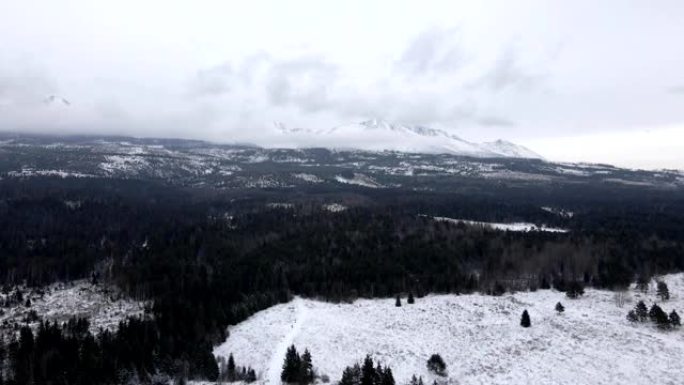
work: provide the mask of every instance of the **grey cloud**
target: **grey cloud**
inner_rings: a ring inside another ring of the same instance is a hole
[[[483,126],[492,127],[510,127],[515,126],[515,122],[511,120],[504,118],[496,116],[484,116],[477,119],[477,123]]]
[[[230,64],[226,63],[215,67],[205,69],[198,71],[191,84],[191,93],[197,95],[208,95],[210,96],[223,94],[230,91],[235,74]]]
[[[667,89],[668,92],[672,94],[684,94],[684,85],[677,85],[679,86],[674,86]]]
[[[403,53],[401,57],[395,64],[396,69],[400,71],[412,74],[424,74],[428,75],[437,72],[450,72],[462,66],[465,60],[465,55],[457,44],[458,39],[457,30],[453,29],[446,30],[438,29],[432,29],[424,32],[418,36],[411,42]]]
[[[472,84],[476,88],[484,88],[493,91],[500,91],[511,88],[528,90],[537,86],[543,81],[543,76],[529,72],[520,65],[517,52],[512,48],[507,48],[499,57],[492,68]]]
[[[335,87],[338,75],[337,67],[320,58],[314,57],[304,57],[296,59],[284,61],[272,64],[269,69],[266,87],[269,100],[275,106],[294,106],[304,111],[313,112],[331,108],[330,89]]]
[[[43,104],[44,99],[56,91],[56,87],[45,73],[32,69],[24,69],[17,71],[3,71],[0,75],[0,107],[4,104],[25,105],[38,105]]]

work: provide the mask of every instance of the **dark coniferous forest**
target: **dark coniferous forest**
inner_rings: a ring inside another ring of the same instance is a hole
[[[556,288],[575,298],[587,287],[616,289],[657,274],[680,271],[684,266],[684,195],[679,191],[647,191],[625,186],[616,199],[614,187],[533,185],[474,184],[457,192],[420,192],[401,190],[284,191],[275,189],[226,191],[172,185],[151,180],[33,178],[0,180],[0,281],[5,288],[20,284],[35,287],[83,278],[118,286],[129,297],[151,303],[147,317],[127,319],[113,332],[90,333],[86,320],[75,319],[62,325],[43,321],[36,330],[26,326],[5,337],[0,348],[3,384],[112,384],[130,381],[151,382],[175,378],[218,379],[220,370],[211,349],[226,338],[226,326],[240,322],[256,312],[299,295],[333,301],[349,301],[361,297],[423,296],[429,293],[468,293],[476,291],[496,295],[509,291]],[[431,216],[508,221],[522,220],[567,228],[569,233],[507,232],[435,220]],[[551,201],[576,212],[572,218],[559,217],[538,208]],[[349,208],[335,213],[321,208],[321,202],[343,201]],[[292,203],[289,207],[268,206],[269,201]]]

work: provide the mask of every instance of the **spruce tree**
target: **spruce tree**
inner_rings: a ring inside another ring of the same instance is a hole
[[[631,322],[636,322],[640,320],[636,314],[635,310],[630,310],[627,315],[627,320]]]
[[[648,292],[649,284],[649,278],[643,275],[640,275],[637,279],[636,288],[644,293]]]
[[[384,370],[381,364],[378,361],[375,371],[375,385],[382,385]]]
[[[527,328],[531,326],[531,321],[527,310],[524,310],[521,317],[520,325],[523,327]]]
[[[246,382],[251,383],[256,381],[257,379],[256,374],[254,369],[250,368],[249,368],[247,372],[247,375]]]
[[[411,379],[409,385],[418,385],[418,379],[415,374],[414,374]]]
[[[382,375],[382,385],[395,385],[395,382],[391,368],[388,366],[386,366]]]
[[[665,301],[669,299],[670,297],[669,291],[668,287],[666,283],[660,280],[657,284],[657,295],[662,299],[660,300]]]
[[[399,295],[397,295],[396,298],[395,305],[396,307],[400,307],[402,306],[401,304],[401,300]]]
[[[301,356],[300,375],[300,379],[299,383],[304,385],[305,384],[309,384],[313,383],[314,379],[314,372],[313,368],[311,355],[307,348]]]
[[[572,281],[566,285],[566,295],[568,298],[575,299],[584,294],[584,287],[582,283],[576,281]]]
[[[674,310],[670,313],[669,317],[669,321],[672,327],[677,327],[681,326],[681,322],[680,317],[676,311]]]
[[[294,383],[298,382],[300,371],[301,363],[301,359],[294,345],[291,345],[287,350],[281,374],[281,380],[286,383]]]
[[[555,309],[559,315],[560,314],[563,313],[565,308],[564,307],[561,303],[562,302],[558,302],[555,307]]]
[[[670,321],[667,314],[656,304],[654,304],[649,312],[649,316],[654,323],[661,329],[666,329],[671,326]]]
[[[442,357],[438,354],[434,354],[427,360],[427,366],[428,370],[440,376],[444,376],[446,369],[446,365]]]
[[[640,322],[644,322],[647,320],[648,314],[648,310],[644,302],[643,301],[639,301],[635,307],[635,312],[637,317]]]
[[[408,295],[407,303],[410,304],[414,304],[415,302],[414,296],[412,291],[410,291]]]
[[[234,359],[233,354],[231,353],[228,360],[227,367],[227,371],[226,376],[228,381],[231,382],[236,381],[236,367]]]
[[[343,372],[341,380],[339,381],[339,385],[358,385],[357,379],[355,376],[354,371],[352,367],[346,367]]]
[[[364,362],[361,371],[361,380],[360,385],[375,385],[376,372],[373,361],[370,355],[367,355],[364,360]]]

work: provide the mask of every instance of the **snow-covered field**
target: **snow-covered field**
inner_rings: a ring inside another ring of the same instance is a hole
[[[384,365],[391,365],[397,384],[407,384],[412,374],[422,375],[427,385],[437,378],[428,373],[425,363],[431,354],[439,353],[447,363],[448,376],[444,381],[453,384],[682,384],[684,380],[684,330],[660,331],[649,323],[633,324],[626,320],[625,314],[642,298],[649,306],[657,299],[654,283],[648,293],[628,291],[626,305],[618,307],[614,292],[589,289],[581,299],[570,300],[562,293],[550,290],[509,294],[499,297],[479,295],[436,295],[416,299],[416,304],[396,307],[394,299],[359,300],[351,304],[334,304],[298,298],[290,302],[259,312],[244,322],[231,328],[229,338],[213,352],[226,357],[233,352],[237,364],[254,366],[261,383],[278,383],[285,348],[293,342],[301,352],[308,347],[318,373],[328,375],[333,383],[339,381],[343,369],[369,354]],[[684,315],[684,273],[662,277],[670,286],[671,300],[659,304],[669,313],[673,309]],[[530,313],[533,327],[525,329],[519,325],[521,312],[525,309]],[[561,315],[556,314],[554,307],[560,300],[567,310]]]
[[[435,220],[456,223],[462,223],[471,226],[478,226],[490,228],[497,230],[507,231],[524,232],[535,231],[550,232],[565,233],[569,231],[566,229],[549,227],[542,225],[543,226],[538,226],[532,223],[525,222],[505,223],[487,222],[458,219],[443,217],[434,217]]]

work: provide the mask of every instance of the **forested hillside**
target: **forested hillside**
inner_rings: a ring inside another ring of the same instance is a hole
[[[618,288],[656,275],[684,269],[684,194],[679,190],[650,189],[646,187],[606,185],[505,184],[473,180],[450,192],[419,192],[408,189],[381,190],[350,187],[315,190],[297,189],[223,190],[184,187],[153,180],[35,177],[0,180],[0,278],[6,290],[22,282],[35,287],[55,282],[85,278],[118,286],[129,297],[150,302],[149,317],[125,321],[116,332],[90,333],[85,325],[76,321],[67,325],[43,324],[35,330],[25,326],[12,335],[5,335],[2,351],[5,383],[103,384],[124,382],[133,377],[146,382],[165,377],[215,379],[219,372],[211,349],[226,338],[226,327],[272,305],[289,300],[293,294],[342,302],[361,297],[391,297],[397,294],[460,293],[479,292],[496,295],[511,291],[577,287]],[[523,221],[566,228],[566,233],[496,231],[490,228],[433,220],[433,216],[504,222]],[[330,202],[340,204],[341,210],[325,209]]]

